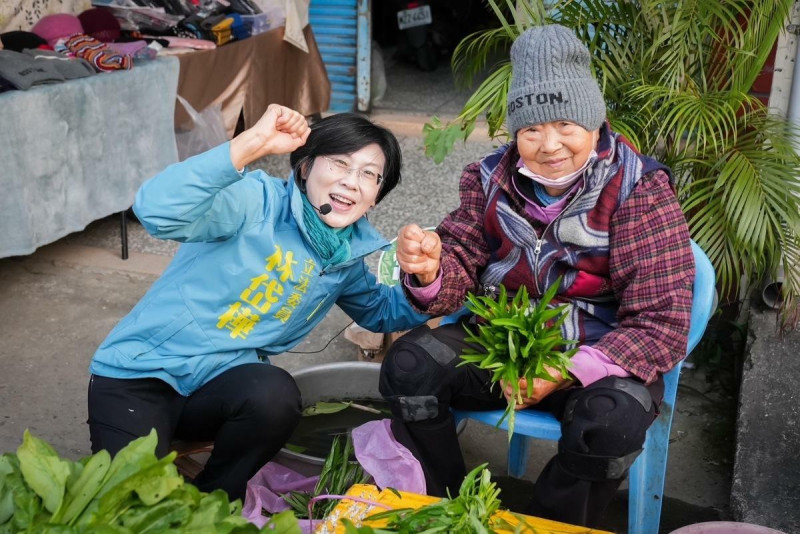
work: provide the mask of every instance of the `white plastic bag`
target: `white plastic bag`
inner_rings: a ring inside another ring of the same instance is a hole
[[[228,137],[223,118],[221,105],[210,105],[200,112],[196,110],[181,96],[177,94],[177,98],[191,118],[191,127],[187,129],[176,129],[175,135],[179,158],[182,161],[192,156],[206,151],[228,141]]]

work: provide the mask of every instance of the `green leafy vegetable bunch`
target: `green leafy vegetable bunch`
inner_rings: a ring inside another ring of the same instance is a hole
[[[509,398],[507,408],[498,425],[508,417],[508,438],[510,442],[514,428],[515,404],[523,402],[519,382],[521,378],[527,379],[527,397],[533,395],[534,379],[538,378],[555,381],[546,368],[556,369],[566,379],[571,357],[578,349],[564,349],[575,340],[564,340],[560,328],[567,316],[566,311],[567,305],[549,306],[561,282],[560,276],[545,292],[539,301],[532,305],[526,287],[522,286],[510,302],[506,288],[501,283],[497,298],[468,294],[466,307],[484,321],[474,330],[465,324],[468,334],[466,341],[479,345],[480,349],[466,348],[461,357],[463,361],[460,365],[473,364],[480,368],[492,371],[492,383],[503,381],[512,387],[513,395]]]
[[[352,437],[348,434],[344,444],[338,435],[334,437],[330,451],[325,461],[318,481],[311,493],[293,491],[283,496],[284,500],[290,505],[295,515],[299,518],[322,519],[336,506],[338,500],[332,499],[320,500],[311,504],[311,514],[309,518],[309,504],[313,498],[322,495],[344,495],[352,485],[365,483],[371,478],[357,462],[350,462],[353,451]]]
[[[173,463],[175,452],[159,460],[155,454],[157,439],[154,429],[148,436],[133,441],[113,458],[104,450],[75,462],[62,459],[48,443],[33,436],[26,430],[21,444],[16,453],[0,455],[0,534],[25,533],[77,534],[82,533],[156,533],[171,532],[236,533],[260,532],[242,516],[240,500],[229,502],[227,494],[220,489],[206,494],[182,479]],[[300,534],[299,526],[291,514],[273,517],[264,530],[284,534]]]
[[[384,519],[388,521],[387,527],[380,529],[374,529],[374,533],[395,532],[404,534],[419,533],[443,533],[488,534],[503,526],[502,521],[492,517],[500,508],[501,503],[499,498],[500,490],[491,479],[491,474],[486,468],[486,464],[482,464],[468,473],[460,487],[458,496],[445,498],[435,503],[416,509],[400,509],[383,512],[369,516],[370,520]],[[373,531],[368,527],[362,527],[370,530],[360,530],[348,524],[348,534]]]

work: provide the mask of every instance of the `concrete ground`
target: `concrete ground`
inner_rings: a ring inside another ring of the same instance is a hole
[[[27,256],[0,259],[0,453],[16,450],[25,429],[50,442],[59,453],[74,460],[89,453],[86,404],[87,368],[93,352],[115,324],[133,307],[170,260],[177,244],[151,239],[136,221],[129,221],[130,260],[122,261],[119,256],[119,216],[93,222],[86,230],[66,237]],[[735,401],[705,381],[705,377],[688,369],[681,380],[672,434],[662,519],[662,533],[696,522],[728,518]],[[420,102],[412,74],[401,71],[388,81],[395,108],[376,111],[372,118],[393,128],[399,137],[405,158],[402,184],[374,210],[369,219],[390,239],[404,223],[434,225],[458,203],[457,184],[461,167],[490,150],[495,143],[481,137],[456,147],[455,152],[439,167],[423,155],[420,118],[412,113],[398,114],[403,102]],[[318,363],[356,360],[356,347],[339,335],[351,320],[337,309],[293,351],[311,354],[287,354],[274,358],[274,363],[291,371]],[[462,443],[469,466],[488,461],[492,472],[501,475],[505,470],[506,433],[472,422],[462,436]],[[555,443],[537,442],[531,453],[527,475],[522,481],[499,477],[507,506],[516,507],[538,472],[554,451]],[[625,491],[621,491],[609,511],[607,529],[625,533]],[[271,158],[262,165],[274,175],[286,176],[289,158]],[[374,257],[368,261],[373,268],[378,259]]]

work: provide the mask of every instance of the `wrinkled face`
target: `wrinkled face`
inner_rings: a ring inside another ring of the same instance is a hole
[[[520,129],[517,134],[517,143],[520,155],[527,167],[535,173],[545,178],[554,180],[554,186],[558,186],[558,179],[579,170],[588,159],[591,152],[595,147],[599,136],[599,130],[589,131],[574,123],[566,121],[557,121],[532,126]]]
[[[325,215],[320,214],[321,219],[331,228],[343,228],[355,222],[367,212],[376,202],[385,165],[385,156],[379,145],[372,143],[350,154],[320,156],[316,157],[307,176],[306,189],[308,198],[312,205],[318,208],[328,203],[332,209]]]

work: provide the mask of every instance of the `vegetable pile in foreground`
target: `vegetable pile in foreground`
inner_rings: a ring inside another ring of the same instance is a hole
[[[370,520],[384,519],[388,521],[387,527],[383,529],[374,529],[374,533],[393,532],[408,534],[424,532],[429,533],[455,533],[488,534],[503,526],[502,521],[492,517],[500,508],[501,503],[499,497],[500,491],[491,480],[491,474],[486,468],[487,464],[482,464],[468,473],[461,485],[458,496],[445,498],[435,503],[416,509],[400,509],[383,512],[369,516]],[[352,525],[348,525],[347,533],[368,532],[355,529]]]
[[[130,443],[112,459],[106,450],[74,462],[60,458],[49,444],[33,436],[26,429],[23,441],[16,454],[3,454],[0,458],[0,534],[26,532],[67,534],[76,533],[200,532],[207,533],[244,533],[261,531],[241,516],[241,501],[229,502],[227,494],[220,489],[206,494],[183,480],[174,465],[175,452],[159,460],[155,454],[157,439],[155,431]],[[295,518],[288,512],[274,516],[262,530],[279,534],[300,534],[300,529]]]
[[[469,335],[464,340],[480,345],[481,350],[466,348],[461,357],[463,361],[460,365],[471,363],[482,369],[492,370],[492,384],[501,380],[512,387],[514,393],[509,398],[506,410],[498,425],[508,417],[508,440],[513,435],[515,415],[515,405],[523,402],[518,380],[527,379],[527,397],[532,396],[535,378],[555,381],[546,368],[560,372],[563,378],[567,378],[570,359],[578,349],[563,350],[575,340],[564,340],[560,327],[567,317],[567,304],[550,307],[561,281],[560,276],[545,292],[538,302],[532,307],[525,285],[521,287],[510,303],[506,289],[501,283],[497,300],[489,296],[477,296],[469,292],[466,306],[473,313],[484,320],[474,332],[465,325]]]

